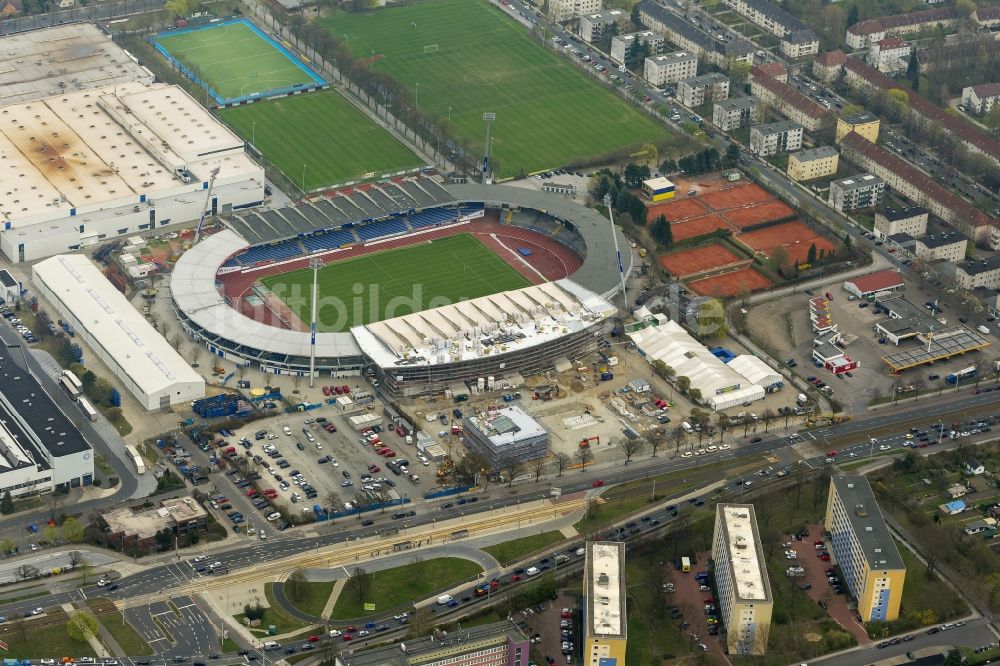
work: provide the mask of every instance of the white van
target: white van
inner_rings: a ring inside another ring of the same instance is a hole
[[[526,571],[526,575],[530,577],[530,576],[534,576],[540,574],[540,570],[536,567],[529,567]]]
[[[688,433],[693,433],[694,431],[693,427],[687,422],[685,420],[681,425],[684,430]]]
[[[264,650],[269,651],[280,649],[281,645],[275,641],[265,641],[264,646]]]
[[[446,605],[452,601],[453,597],[450,595],[442,595],[437,598],[437,603],[440,605]]]

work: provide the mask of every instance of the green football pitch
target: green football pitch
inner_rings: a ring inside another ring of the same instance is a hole
[[[187,67],[221,98],[228,100],[291,87],[300,84],[314,83],[315,79],[287,56],[241,21],[174,34],[167,33],[154,37],[155,41],[172,56]]]
[[[374,52],[374,68],[391,76],[416,96],[419,110],[440,118],[451,118],[455,133],[481,155],[485,133],[483,112],[496,112],[491,132],[497,174],[502,177],[567,165],[577,158],[592,158],[648,143],[660,143],[668,138],[667,130],[532,39],[525,28],[482,0],[419,0],[413,4],[361,13],[336,12],[321,22],[332,34],[344,41],[355,57],[366,62]]]
[[[529,281],[469,234],[461,234],[384,251],[329,264],[320,270],[318,277],[318,330],[327,332],[344,331],[352,327],[530,285]],[[280,298],[305,322],[311,321],[311,298],[312,270],[304,269],[263,279],[264,285]]]
[[[373,172],[376,176],[421,166],[421,160],[408,149],[334,91],[325,91],[280,98],[222,110],[221,117],[246,140],[253,140],[256,147],[296,185],[302,187],[305,174],[305,191],[362,178]]]

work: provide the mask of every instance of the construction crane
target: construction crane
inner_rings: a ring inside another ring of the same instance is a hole
[[[220,171],[220,168],[217,164],[212,170],[210,174],[209,185],[207,190],[205,203],[203,207],[202,213],[197,227],[192,245],[196,245],[199,240],[203,225],[211,199],[215,181]]]

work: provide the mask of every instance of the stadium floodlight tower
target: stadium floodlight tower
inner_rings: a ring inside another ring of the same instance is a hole
[[[491,182],[490,173],[490,167],[489,163],[491,148],[491,124],[496,118],[496,114],[492,112],[487,112],[483,114],[483,119],[486,124],[486,134],[484,150],[484,155],[482,171],[483,171],[482,180],[483,184],[488,184]]]
[[[628,311],[628,302],[626,285],[622,257],[614,224],[612,203],[610,194],[605,194],[603,198],[603,202],[608,211],[611,228],[612,237],[617,258],[619,272],[620,276],[623,299],[623,314]]]
[[[210,173],[210,178],[205,201],[199,222],[196,228],[196,231],[192,246],[198,243],[208,208],[210,203],[215,181],[220,171],[220,167],[217,164]]]
[[[318,290],[317,286],[319,270],[324,266],[324,262],[318,258],[311,258],[309,261],[309,269],[313,271],[313,278],[311,300],[311,318],[310,359],[310,363],[309,384],[310,388],[314,388],[315,363],[317,331],[317,312]]]

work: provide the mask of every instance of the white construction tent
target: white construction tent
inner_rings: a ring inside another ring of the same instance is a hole
[[[673,369],[678,377],[685,376],[691,381],[691,388],[698,388],[706,405],[716,411],[738,406],[751,401],[764,399],[765,391],[762,386],[752,383],[745,377],[715,356],[676,322],[667,321],[659,325],[650,326],[628,334],[641,354],[650,362],[660,360]]]
[[[727,365],[752,383],[759,385],[766,389],[778,384],[783,384],[782,376],[758,357],[751,354],[745,354],[734,357]]]

